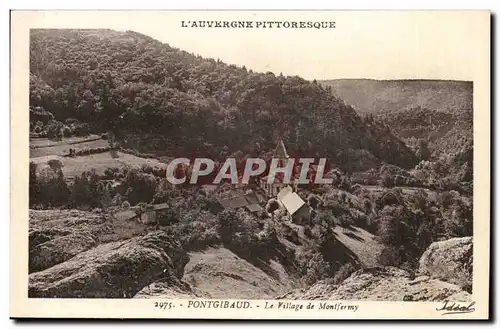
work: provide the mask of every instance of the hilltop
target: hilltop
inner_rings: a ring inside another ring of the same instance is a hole
[[[440,80],[383,80],[361,79],[336,79],[318,81],[325,86],[330,86],[334,95],[344,100],[355,108],[359,112],[365,114],[374,114],[390,112],[397,112],[417,107],[427,108],[431,110],[452,113],[458,110],[472,108],[473,97],[472,99],[473,87],[472,82],[466,81]]]

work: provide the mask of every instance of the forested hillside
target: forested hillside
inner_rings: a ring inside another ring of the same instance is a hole
[[[159,155],[181,156],[217,156],[223,153],[240,151],[244,154],[256,155],[274,145],[276,137],[282,138],[295,156],[308,154],[328,157],[340,166],[352,151],[365,150],[383,162],[409,168],[418,163],[414,153],[395,137],[387,126],[362,118],[349,106],[334,96],[328,87],[296,77],[254,72],[245,68],[225,64],[215,59],[206,59],[185,52],[135,32],[120,32],[109,30],[31,30],[30,103],[32,132],[42,132],[47,124],[56,127],[73,123],[67,130],[75,129],[114,133],[121,146]]]

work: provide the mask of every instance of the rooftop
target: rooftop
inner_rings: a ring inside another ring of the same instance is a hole
[[[135,212],[136,211],[128,210],[123,210],[125,211],[121,211],[114,214],[114,217],[119,220],[123,220],[123,221],[132,219],[138,216]]]
[[[285,195],[281,200],[282,203],[290,215],[292,215],[304,205],[305,205],[305,203],[300,197],[297,193],[293,192]]]
[[[224,208],[227,209],[235,209],[243,207],[248,205],[248,201],[242,196],[231,197],[233,198],[224,199],[219,201]]]
[[[245,207],[251,212],[258,212],[263,210],[263,208],[258,204],[250,204]]]

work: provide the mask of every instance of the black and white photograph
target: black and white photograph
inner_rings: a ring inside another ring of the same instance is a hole
[[[475,119],[490,109],[476,109],[477,85],[473,75],[462,74],[455,64],[468,65],[459,55],[448,71],[439,67],[450,60],[444,48],[455,46],[453,37],[444,45],[433,42],[428,45],[417,34],[409,35],[416,49],[404,49],[373,41],[382,49],[365,47],[373,56],[334,46],[340,35],[356,28],[351,15],[349,23],[336,14],[289,16],[283,12],[263,16],[221,16],[184,12],[175,14],[175,30],[170,31],[158,21],[156,29],[109,27],[31,27],[29,31],[29,90],[29,116],[29,174],[27,193],[28,248],[25,289],[28,299],[94,299],[159,300],[153,308],[167,309],[184,307],[195,316],[198,309],[269,309],[305,312],[308,302],[315,302],[315,311],[362,312],[362,301],[433,302],[432,315],[472,313],[478,305],[476,285],[488,283],[474,280],[476,243],[487,244],[489,219],[474,217],[477,173],[489,174],[489,164],[475,162]],[[209,46],[211,32],[241,40],[232,47],[217,47],[223,39]],[[282,39],[297,36],[295,41],[261,44],[255,41],[264,31]],[[413,51],[430,63],[428,71],[408,54]],[[388,13],[387,29],[398,35],[396,20]],[[489,33],[489,16],[470,13],[471,19],[486,18]],[[364,66],[350,75],[346,66]],[[482,232],[477,231],[476,220],[485,223]],[[319,53],[319,48],[330,49],[331,54]],[[420,26],[417,17],[408,26]],[[187,36],[169,36],[184,30]],[[380,58],[387,52],[393,60]]]

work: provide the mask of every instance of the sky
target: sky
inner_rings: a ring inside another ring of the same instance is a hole
[[[435,11],[426,12],[410,11],[405,12],[397,11],[329,11],[313,12],[283,11],[279,12],[261,11],[248,12],[242,11],[154,11],[82,12],[66,11],[37,13],[29,20],[30,27],[61,28],[108,28],[120,30],[131,30],[148,35],[160,41],[189,52],[217,59],[261,72],[271,71],[277,74],[298,75],[307,79],[370,78],[379,79],[436,79],[473,80],[476,70],[489,52],[489,12]],[[254,29],[186,28],[181,26],[183,22],[200,20],[300,21],[335,21],[336,29]]]

